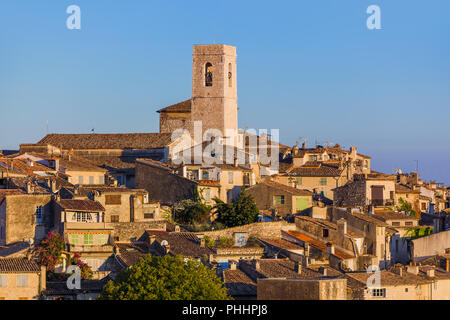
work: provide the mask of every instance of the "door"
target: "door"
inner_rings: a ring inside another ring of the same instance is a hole
[[[372,204],[375,205],[383,205],[383,191],[384,187],[382,186],[372,186],[371,192]]]

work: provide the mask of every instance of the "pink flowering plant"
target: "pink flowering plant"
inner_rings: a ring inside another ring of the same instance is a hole
[[[45,239],[41,241],[41,243],[37,251],[38,261],[41,265],[45,265],[48,271],[54,272],[56,265],[62,261],[61,255],[64,249],[65,249],[65,245],[63,237],[58,233],[52,230]]]
[[[68,259],[67,264],[70,265],[75,265],[79,267],[81,272],[81,278],[84,279],[92,279],[93,273],[91,268],[88,264],[83,262],[80,258],[80,254],[76,252],[75,252],[73,256],[72,257]]]

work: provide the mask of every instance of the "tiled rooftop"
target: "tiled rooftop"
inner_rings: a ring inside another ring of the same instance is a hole
[[[32,272],[40,272],[41,268],[40,267],[37,263],[32,260],[29,260],[25,258],[3,258],[5,259],[0,259],[0,273],[20,273],[25,272],[23,273]]]

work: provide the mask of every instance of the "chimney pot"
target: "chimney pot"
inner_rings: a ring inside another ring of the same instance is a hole
[[[332,254],[336,253],[335,252],[335,247],[333,243],[332,242],[328,242],[327,245],[327,251]]]
[[[296,261],[295,264],[295,271],[297,274],[301,274],[302,272],[302,266],[300,262]]]

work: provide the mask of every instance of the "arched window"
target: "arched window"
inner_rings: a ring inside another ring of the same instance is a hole
[[[232,87],[232,65],[233,64],[229,63],[228,68],[228,83],[229,87]]]
[[[212,86],[213,84],[213,77],[212,68],[213,68],[212,64],[208,62],[205,66],[205,86]]]

